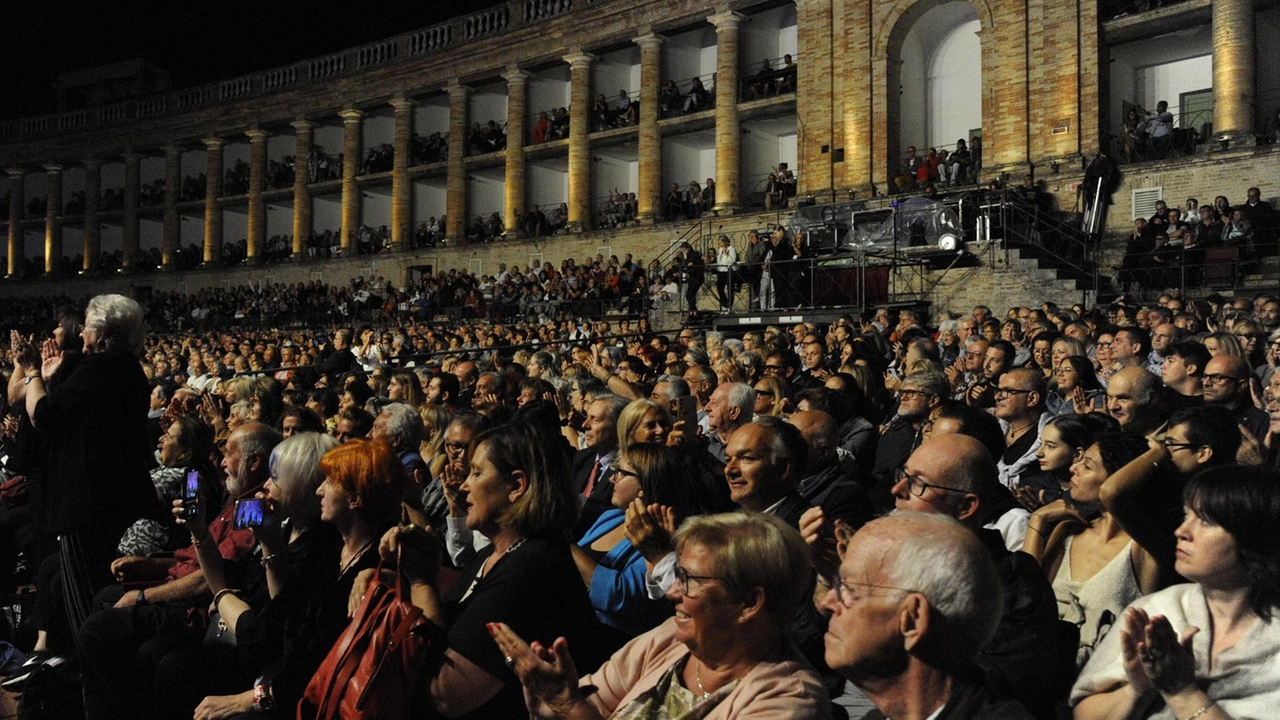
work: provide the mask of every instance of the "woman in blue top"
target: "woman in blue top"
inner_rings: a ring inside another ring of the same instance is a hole
[[[650,599],[646,591],[644,559],[626,538],[623,529],[626,509],[638,500],[646,506],[655,503],[673,508],[678,523],[694,507],[688,483],[680,479],[679,464],[675,452],[661,444],[633,443],[624,451],[612,469],[611,477],[614,487],[611,502],[613,507],[605,512],[571,550],[599,620],[633,637],[655,627],[669,616],[671,608],[668,601]]]

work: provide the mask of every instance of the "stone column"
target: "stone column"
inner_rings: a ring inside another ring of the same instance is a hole
[[[580,52],[563,57],[571,66],[570,130],[568,153],[568,210],[567,223],[571,232],[579,232],[589,227],[591,215],[590,200],[590,149],[589,144],[591,95],[590,68],[595,56]]]
[[[1213,54],[1212,61],[1214,101],[1214,138],[1232,143],[1252,145],[1255,141],[1254,134],[1255,74],[1255,40],[1254,3],[1250,0],[1216,0],[1212,5]]]
[[[224,141],[219,138],[205,138],[203,142],[207,149],[206,188],[203,249],[203,265],[208,266],[215,266],[221,263],[223,218],[219,203],[223,182],[223,157]]]
[[[661,46],[666,41],[664,37],[650,33],[632,40],[641,47],[641,71],[639,95],[638,142],[638,220],[644,223],[652,222],[659,216],[663,194],[662,171],[662,141],[658,130],[659,108],[659,91],[661,84]]]
[[[360,197],[356,179],[357,173],[361,160],[361,134],[363,111],[348,109],[339,113],[344,122],[341,224],[340,235],[341,251],[344,256],[350,254],[357,236],[360,220]]]
[[[246,261],[250,264],[260,263],[265,245],[266,231],[266,209],[263,193],[265,185],[267,165],[267,148],[268,132],[258,129],[247,130],[246,134],[250,139],[250,168],[249,181]]]
[[[391,248],[396,251],[404,250],[413,232],[412,221],[411,185],[408,175],[413,127],[414,104],[410,99],[398,98],[391,101],[395,114],[394,139],[394,151],[392,175],[392,225],[390,231]]]
[[[507,144],[505,154],[505,172],[504,223],[511,237],[515,237],[518,214],[524,212],[526,193],[526,166],[524,154],[527,84],[530,73],[513,68],[502,76],[508,81],[507,136]]]
[[[180,243],[180,217],[176,206],[178,201],[181,182],[181,158],[182,150],[176,146],[165,146],[166,162],[166,180],[164,200],[162,247],[162,269],[172,271]]]
[[[123,234],[121,268],[126,272],[132,272],[135,268],[140,240],[138,210],[141,154],[130,151],[124,154],[125,164],[125,174],[123,192],[122,228]]]
[[[302,119],[291,123],[295,131],[295,169],[292,230],[293,235],[292,256],[293,260],[301,260],[304,256],[306,247],[309,242],[313,227],[313,209],[311,193],[308,186],[313,148],[313,134],[315,123]]]
[[[448,146],[446,192],[446,239],[453,241],[466,238],[467,214],[467,185],[464,162],[470,88],[452,80],[447,87],[450,98],[449,131]]]
[[[731,11],[712,15],[708,20],[714,24],[717,32],[717,69],[715,85],[716,101],[716,144],[715,211],[732,213],[739,204],[740,189],[740,168],[741,134],[738,110],[738,53],[740,25],[745,16]]]
[[[98,217],[101,194],[101,172],[102,162],[95,158],[89,158],[84,162],[86,174],[83,222],[83,255],[82,270],[90,272],[98,270],[101,251],[101,230]]]
[[[53,163],[43,166],[46,173],[47,185],[45,225],[45,275],[52,275],[56,273],[61,259],[63,246],[62,227],[60,219],[62,212],[62,166]]]
[[[6,171],[9,177],[10,197],[8,212],[8,277],[16,277],[20,274],[21,261],[24,256],[24,233],[21,225],[23,218],[25,206],[25,194],[24,171],[19,168],[10,168]]]

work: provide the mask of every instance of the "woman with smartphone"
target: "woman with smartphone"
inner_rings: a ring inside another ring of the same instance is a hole
[[[360,439],[338,446],[332,438],[315,433],[301,433],[280,444],[273,453],[266,495],[237,507],[236,522],[253,527],[259,542],[262,573],[238,580],[243,589],[231,588],[222,573],[219,553],[193,526],[193,537],[215,601],[222,630],[235,636],[234,648],[208,641],[217,631],[213,628],[199,651],[167,656],[156,671],[155,717],[176,717],[195,712],[195,717],[218,718],[254,711],[275,711],[291,716],[310,678],[348,623],[347,598],[357,573],[377,565],[377,538],[397,521],[408,478],[396,455],[383,444]],[[193,691],[175,690],[175,683],[187,683]],[[178,678],[199,674],[207,683]]]

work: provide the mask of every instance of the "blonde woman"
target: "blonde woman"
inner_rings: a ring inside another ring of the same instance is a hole
[[[754,413],[757,418],[767,416],[782,417],[786,406],[788,389],[785,380],[777,376],[771,375],[766,375],[757,380],[754,384],[756,399]]]
[[[419,413],[424,425],[424,433],[419,453],[427,464],[430,470],[432,478],[440,477],[448,460],[444,448],[445,433],[451,417],[449,411],[442,406],[431,404],[424,404],[419,407]]]

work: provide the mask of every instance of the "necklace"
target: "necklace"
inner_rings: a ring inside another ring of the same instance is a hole
[[[374,540],[372,539],[364,544],[353,556],[344,563],[340,570],[340,576],[345,574],[363,555],[368,548],[373,544]]]
[[[1025,425],[1017,428],[1011,426],[1007,432],[1008,437],[1011,439],[1017,437],[1035,424],[1036,423],[1029,423]]]
[[[709,697],[711,693],[707,692],[704,687],[700,677],[700,672],[701,662],[694,658],[695,663],[695,680],[701,693],[703,698]]]

